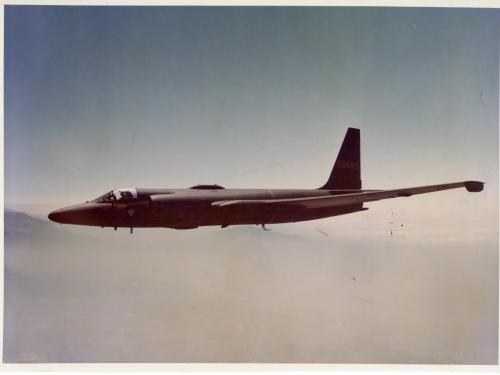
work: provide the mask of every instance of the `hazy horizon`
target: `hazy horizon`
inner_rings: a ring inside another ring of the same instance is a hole
[[[4,362],[233,362],[256,363],[367,363],[454,364],[495,364],[497,355],[498,309],[498,243],[486,234],[450,237],[445,229],[407,223],[401,228],[401,216],[396,212],[390,216],[395,223],[391,237],[387,221],[361,233],[347,216],[336,218],[336,224],[321,222],[309,228],[273,226],[271,233],[252,226],[232,227],[221,230],[172,231],[159,229],[137,230],[132,236],[125,230],[112,231],[94,228],[63,226],[10,212],[6,213],[6,269]]]

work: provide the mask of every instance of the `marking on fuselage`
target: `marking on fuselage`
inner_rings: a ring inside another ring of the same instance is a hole
[[[271,195],[272,199],[276,199],[276,197],[274,193],[271,189],[267,189],[268,191]]]
[[[272,199],[275,200],[276,200],[276,197],[274,193],[271,189],[267,189],[271,195]],[[269,223],[270,223],[274,222],[275,216],[276,215],[273,215],[270,220]]]

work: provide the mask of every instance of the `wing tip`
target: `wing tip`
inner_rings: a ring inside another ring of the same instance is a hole
[[[463,183],[465,187],[468,192],[481,192],[484,188],[484,182],[478,181],[467,181]]]

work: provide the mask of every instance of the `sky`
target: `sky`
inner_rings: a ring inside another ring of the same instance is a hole
[[[6,230],[22,230],[6,242],[6,317],[9,328],[4,354],[12,361],[233,360],[434,363],[493,363],[498,351],[498,156],[499,50],[498,9],[237,7],[64,7],[5,5],[4,101],[5,207],[44,219],[51,210],[92,199],[112,189],[122,187],[187,187],[201,183],[217,183],[229,188],[317,188],[326,182],[347,127],[361,128],[362,186],[367,189],[408,187],[469,180],[485,181],[485,191],[472,195],[461,189],[367,204],[367,212],[304,223],[272,225],[269,237],[253,228],[206,228],[183,232],[147,229],[134,234],[64,226],[40,230],[6,221]],[[380,347],[366,332],[388,334]],[[324,347],[337,334],[347,346]],[[354,285],[343,269],[355,272],[361,283]],[[166,353],[160,349],[180,340],[174,352]],[[232,333],[239,327],[248,334],[246,341]],[[141,283],[152,292],[138,298]],[[261,327],[271,316],[270,335]],[[161,319],[172,310],[172,321]],[[51,306],[59,306],[56,320]],[[144,351],[145,345],[154,345],[155,350]],[[91,330],[79,332],[81,324]],[[279,295],[280,307],[272,298]],[[164,288],[169,294],[158,298]]]
[[[218,183],[228,187],[283,188],[316,188],[326,181],[347,126],[360,127],[362,140],[362,177],[365,188],[391,188],[475,179],[487,182],[485,207],[496,203],[498,190],[498,10],[393,8],[157,7],[75,7],[7,6],[5,28],[5,199],[7,207],[21,206],[39,212],[73,203],[82,202],[117,187],[188,187],[198,183]]]

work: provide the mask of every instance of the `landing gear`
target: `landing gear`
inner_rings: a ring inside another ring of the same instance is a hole
[[[115,232],[117,229],[117,227],[114,227]]]
[[[133,232],[133,227],[130,227],[130,234],[134,233]]]
[[[271,231],[271,229],[266,228],[265,225],[267,224],[261,224],[263,230],[267,231]]]

